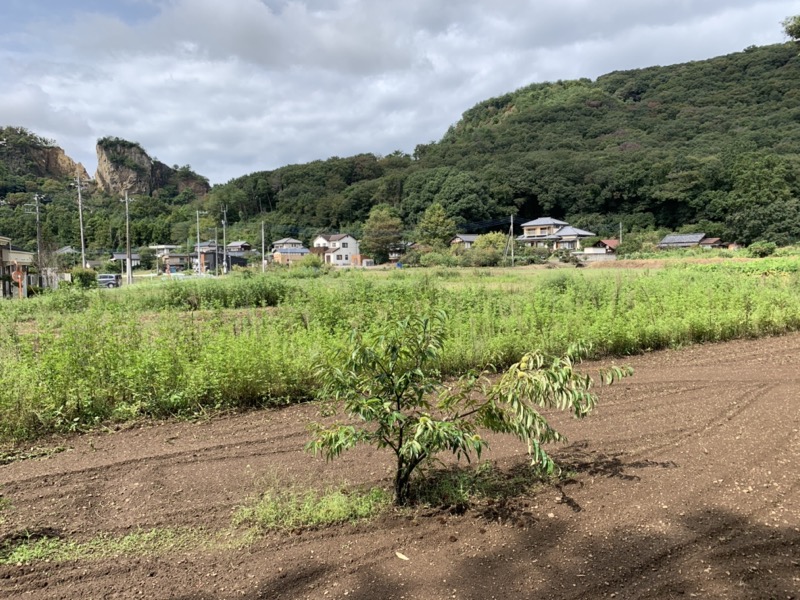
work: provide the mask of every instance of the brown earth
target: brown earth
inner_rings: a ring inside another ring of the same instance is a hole
[[[637,374],[613,387],[600,389],[600,406],[588,420],[555,419],[572,443],[552,449],[555,457],[576,475],[504,505],[483,506],[458,516],[441,510],[393,511],[376,521],[297,533],[272,533],[236,549],[199,548],[165,555],[0,566],[0,598],[393,598],[397,599],[582,598],[800,598],[800,334],[652,353],[629,359]],[[296,407],[216,418],[201,423],[173,422],[73,437],[60,441],[72,449],[46,458],[19,461],[0,467],[0,488],[11,504],[0,527],[0,542],[40,533],[84,541],[103,533],[120,535],[142,527],[193,527],[211,532],[229,529],[232,512],[263,488],[264,480],[292,482],[302,485],[389,483],[389,456],[366,448],[329,465],[304,453],[305,423],[314,417],[313,406]],[[511,439],[495,438],[488,458],[508,470],[524,461],[522,446]]]

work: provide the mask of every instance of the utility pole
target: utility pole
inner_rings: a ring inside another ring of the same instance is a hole
[[[80,235],[81,255],[81,264],[82,268],[87,268],[85,249],[84,226],[83,220],[82,197],[80,176],[79,172],[76,177],[76,181],[78,198],[79,220]]]
[[[622,225],[622,222],[620,222],[619,225],[619,242],[621,245],[622,241],[623,231]]]
[[[228,273],[229,269],[227,257],[226,229],[227,221],[227,205],[223,209],[223,218],[222,222],[223,230],[223,275]]]
[[[124,198],[125,204],[126,232],[126,281],[129,286],[133,283],[132,270],[132,258],[130,234],[129,200],[128,196],[128,192],[126,189]]]
[[[265,224],[262,220],[261,225],[261,272],[264,273],[265,271]]]
[[[37,260],[38,284],[41,288],[43,276],[43,266],[41,250],[41,236],[40,209],[40,202],[43,198],[39,193],[35,193],[34,196],[35,204],[24,204],[25,213],[36,214],[37,247]]]
[[[511,220],[510,229],[511,257],[511,263],[512,269],[515,265],[515,250],[514,227],[514,218],[513,213],[510,217]]]
[[[201,260],[200,241],[200,230],[199,217],[201,213],[204,215],[208,213],[205,211],[196,210],[196,227],[197,247],[196,247],[198,266],[198,275],[202,274],[203,272]]]

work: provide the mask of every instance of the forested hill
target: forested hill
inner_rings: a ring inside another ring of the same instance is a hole
[[[727,56],[684,64],[610,73],[597,79],[535,84],[481,103],[466,112],[438,143],[418,145],[412,157],[397,154],[379,159],[369,155],[298,165],[246,176],[214,189],[212,196],[240,207],[243,216],[252,217],[264,210],[277,235],[295,227],[301,232],[332,228],[357,231],[373,205],[386,202],[397,209],[409,229],[428,205],[438,201],[469,230],[513,213],[527,219],[549,214],[604,234],[613,231],[621,220],[628,230],[653,227],[701,231],[746,243],[761,238],[782,242],[800,239],[800,182],[800,48],[795,42],[754,48]]]
[[[467,232],[501,227],[511,213],[521,220],[548,215],[608,236],[622,223],[627,231],[658,227],[697,231],[745,243],[760,239],[784,243],[800,239],[800,44],[788,43],[750,49],[727,56],[679,65],[611,73],[598,79],[536,84],[481,103],[467,111],[440,141],[418,145],[412,156],[401,153],[380,157],[370,154],[331,159],[249,174],[213,188],[207,196],[181,198],[181,202],[147,199],[134,204],[133,244],[185,243],[194,236],[196,208],[209,213],[200,219],[204,237],[220,220],[223,205],[228,207],[229,239],[258,240],[261,221],[267,224],[267,242],[288,235],[307,240],[322,230],[359,233],[373,206],[387,203],[400,215],[410,233],[425,208],[439,201]],[[90,200],[99,206],[89,215],[88,247],[121,246],[122,206],[113,199]],[[34,227],[22,210],[23,192],[0,208],[0,232],[32,247]],[[46,230],[57,246],[77,243],[77,210],[73,227],[66,223],[68,203],[59,206],[58,225]]]

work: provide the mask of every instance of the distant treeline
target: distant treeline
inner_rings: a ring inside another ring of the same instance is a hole
[[[258,242],[261,221],[266,222],[268,241],[289,235],[308,241],[318,231],[344,231],[358,235],[373,206],[390,205],[410,233],[427,207],[438,201],[464,230],[482,232],[514,213],[520,220],[549,215],[605,236],[616,234],[621,223],[626,232],[662,228],[686,232],[697,231],[747,244],[759,239],[783,244],[800,239],[800,61],[795,42],[747,49],[732,55],[685,64],[609,73],[594,82],[585,79],[532,85],[472,107],[439,141],[418,145],[412,155],[397,152],[384,157],[368,154],[318,161],[250,174],[215,187],[206,198],[166,193],[142,202],[134,217],[134,243],[185,243],[196,234],[196,208],[209,212],[201,220],[201,238],[211,238],[226,205],[231,237]],[[91,223],[87,239],[98,247],[121,246],[118,203],[96,201],[106,212],[96,213],[101,222]],[[36,237],[30,219],[0,208],[0,232],[29,242]],[[61,245],[76,242],[76,223],[61,223],[49,230]],[[0,159],[0,196],[32,192],[7,183],[21,175],[7,172]]]

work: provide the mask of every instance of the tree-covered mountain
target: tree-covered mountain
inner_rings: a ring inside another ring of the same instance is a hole
[[[437,203],[467,231],[489,230],[513,213],[522,220],[547,214],[606,236],[617,230],[621,221],[627,231],[658,227],[687,231],[699,230],[745,244],[761,238],[781,243],[800,240],[800,57],[797,43],[763,46],[704,61],[610,73],[597,79],[535,84],[479,104],[465,112],[440,141],[418,145],[411,156],[399,152],[383,157],[368,154],[320,161],[249,174],[213,188],[205,198],[189,193],[177,203],[171,198],[149,198],[134,219],[135,243],[184,243],[195,234],[195,208],[209,213],[201,220],[201,237],[208,238],[226,206],[231,237],[258,240],[261,221],[267,224],[268,241],[289,235],[307,240],[321,230],[358,233],[375,205],[389,205],[410,232],[429,205]],[[42,181],[35,179],[23,191],[6,183],[15,176],[0,166],[0,195],[31,194]],[[121,244],[118,230],[103,232],[104,226],[92,228],[91,241],[96,247]],[[0,210],[0,232],[30,241],[31,227],[21,229]],[[75,227],[52,232],[64,243],[74,243]],[[122,214],[115,200],[107,199],[109,216]]]
[[[437,201],[468,230],[514,213],[525,219],[547,214],[602,233],[612,232],[622,221],[628,230],[657,226],[685,230],[697,229],[746,243],[763,238],[783,243],[800,238],[798,167],[800,163],[800,59],[796,43],[749,48],[733,55],[684,64],[610,73],[597,79],[535,84],[481,103],[466,112],[439,142],[418,145],[412,157],[398,154],[382,158],[365,155],[344,159],[338,158],[248,175],[212,190],[214,201],[241,206],[245,219],[260,213],[274,228],[293,226],[301,231],[325,228],[357,229],[374,204],[390,203],[410,229],[429,205]]]

